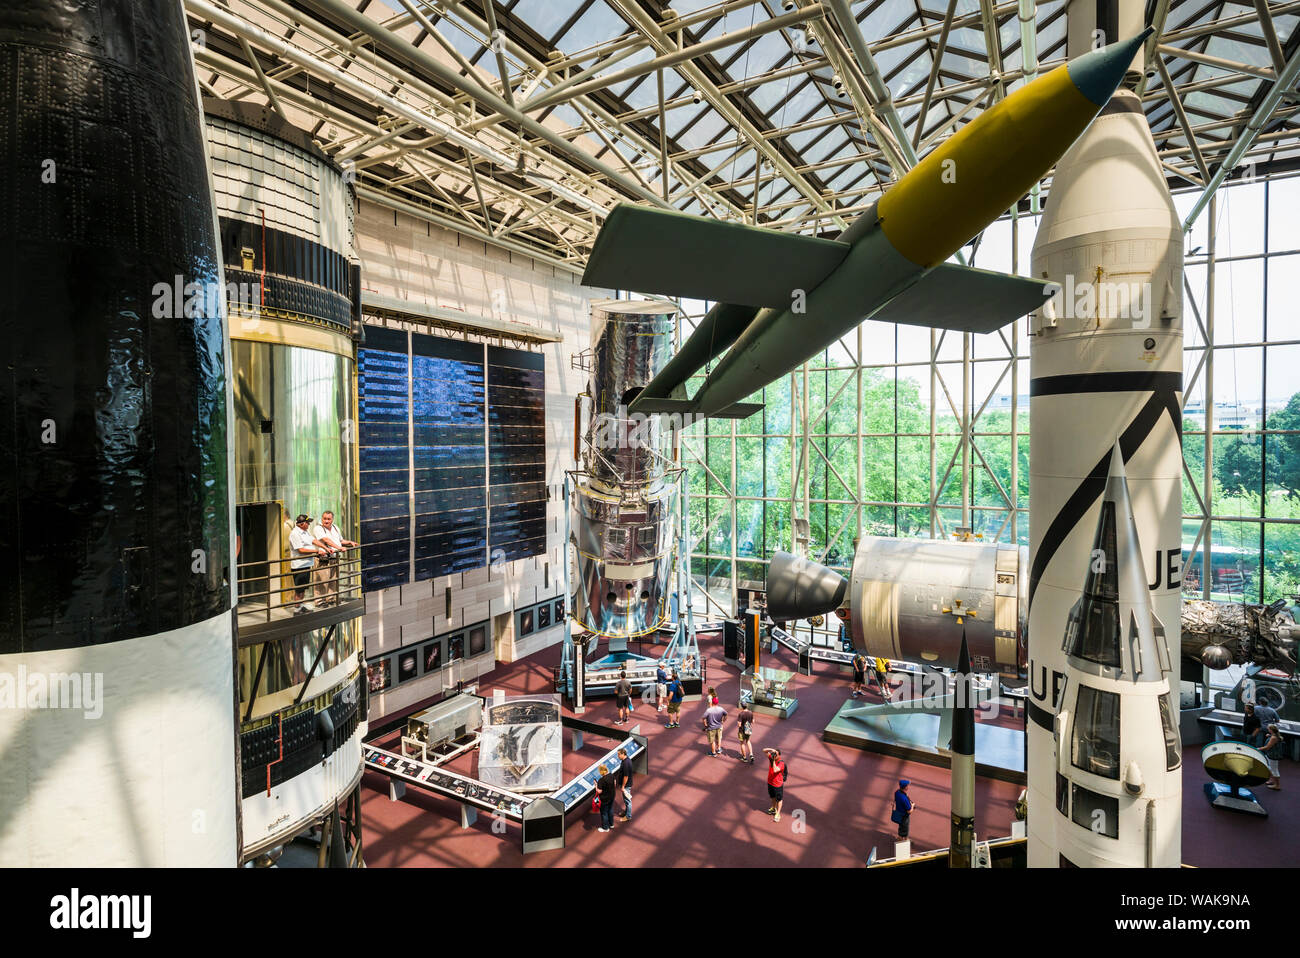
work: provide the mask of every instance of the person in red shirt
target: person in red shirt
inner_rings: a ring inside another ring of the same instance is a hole
[[[769,769],[767,779],[768,795],[773,804],[766,812],[774,816],[774,821],[780,821],[780,813],[783,801],[783,792],[786,775],[786,764],[781,758],[780,750],[776,748],[763,748],[769,760]]]

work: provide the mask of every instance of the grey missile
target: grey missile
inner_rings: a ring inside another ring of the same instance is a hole
[[[1079,57],[1008,95],[934,149],[834,240],[622,204],[611,210],[591,252],[583,279],[584,285],[706,299],[719,303],[683,347],[687,357],[650,383],[631,405],[631,411],[743,418],[756,408],[740,400],[806,361],[866,319],[988,333],[1040,306],[1055,288],[1037,280],[969,268],[945,261],[1001,214],[1044,176],[1107,103],[1145,37],[1145,33]],[[731,344],[694,397],[686,397],[686,377]],[[960,182],[950,174],[960,168]]]
[[[949,866],[953,868],[971,868],[974,848],[975,828],[974,790],[975,786],[975,721],[970,659],[965,632],[963,629],[954,689],[952,734],[950,746],[951,796],[951,836],[949,850]]]

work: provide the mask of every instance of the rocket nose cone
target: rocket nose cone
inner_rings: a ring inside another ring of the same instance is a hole
[[[1113,43],[1102,49],[1093,51],[1077,58],[1068,64],[1068,74],[1075,85],[1088,99],[1099,107],[1105,105],[1123,80],[1125,73],[1141,45],[1153,31],[1149,26],[1144,32],[1130,39]]]

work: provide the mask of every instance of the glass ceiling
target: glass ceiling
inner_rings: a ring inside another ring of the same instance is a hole
[[[607,209],[622,201],[662,203],[662,146],[668,151],[668,206],[703,215],[762,222],[786,230],[833,235],[874,198],[906,169],[909,152],[891,144],[897,127],[920,155],[1025,81],[1017,2],[955,0],[951,24],[941,0],[858,0],[850,5],[856,23],[840,23],[829,3],[678,0],[668,10],[662,0],[500,0],[490,8],[501,38],[494,50],[485,1],[343,0],[418,54],[384,48],[383,38],[352,46],[328,18],[311,19],[321,0],[303,0],[304,15],[288,23],[273,0],[230,0],[233,13],[322,63],[316,72],[252,42],[265,75],[299,84],[303,94],[279,106],[337,153],[357,162],[360,184],[429,208],[490,236],[512,220],[511,239],[565,262],[582,262]],[[1300,46],[1290,2],[1262,21],[1254,3],[1170,0],[1155,53],[1177,89],[1191,140],[1156,69],[1143,79],[1139,91],[1172,187],[1198,185],[1215,172]],[[1294,95],[1281,101],[1244,158],[1258,171],[1300,165],[1300,105]],[[233,37],[203,58],[209,92],[269,103]],[[1040,74],[1065,61],[1064,0],[1035,5],[1035,54]],[[342,59],[352,81],[378,91],[340,90],[333,74]],[[686,57],[693,45],[730,38],[725,45]],[[529,120],[525,127],[501,112],[519,106]],[[662,69],[664,103],[652,61],[669,57]],[[759,209],[754,210],[754,160],[759,159]],[[871,74],[877,72],[889,97],[878,98]],[[190,15],[213,35],[222,32]],[[871,62],[858,61],[864,43]]]

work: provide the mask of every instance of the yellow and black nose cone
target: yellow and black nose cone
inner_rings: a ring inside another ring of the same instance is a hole
[[[1068,76],[1082,94],[1098,107],[1103,107],[1119,87],[1129,66],[1141,45],[1153,31],[1149,26],[1145,31],[1131,39],[1114,43],[1079,57],[1067,64]]]

